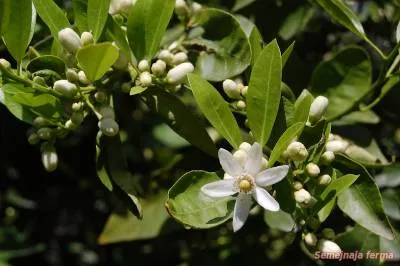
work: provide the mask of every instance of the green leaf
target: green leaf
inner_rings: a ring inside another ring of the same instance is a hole
[[[151,60],[159,49],[162,38],[166,30],[174,10],[175,4],[175,0],[138,0],[132,9],[128,19],[127,33],[129,42],[134,55],[139,61],[143,59]]]
[[[60,75],[64,75],[65,74],[66,66],[64,62],[61,58],[55,56],[49,55],[43,55],[45,56],[40,56],[35,58],[29,62],[27,66],[27,70],[32,73],[34,73],[37,71],[45,70],[45,69],[54,71]]]
[[[268,163],[268,167],[272,167],[277,160],[278,160],[281,155],[286,149],[291,142],[295,139],[295,137],[299,136],[304,126],[304,123],[296,123],[287,129],[282,135],[279,139],[271,153]]]
[[[288,46],[287,48],[282,55],[282,67],[284,67],[285,66],[293,51],[295,45],[295,41],[294,41],[290,44],[289,48]]]
[[[397,190],[393,189],[387,189],[382,192],[383,201],[385,213],[391,218],[398,221],[400,220],[400,191],[398,188]]]
[[[338,197],[338,205],[341,210],[352,219],[359,224],[370,231],[391,240],[394,238],[393,232],[390,224],[384,212],[382,199],[378,188],[368,171],[360,164],[344,156],[337,154],[333,166],[343,172],[352,172],[360,175],[356,182],[350,187],[342,192]]]
[[[250,128],[256,140],[257,140],[263,147],[268,140],[272,130],[278,111],[281,93],[282,65],[280,50],[276,40],[274,40],[263,49],[253,68],[250,79],[247,96],[247,111]]]
[[[25,55],[25,52],[33,36],[34,27],[36,22],[36,12],[31,0],[21,0],[17,1],[13,0],[3,0],[10,3],[10,9],[9,20],[7,25],[7,29],[4,29],[3,34],[3,40],[8,50],[17,62],[20,65],[22,60]]]
[[[288,40],[301,33],[307,29],[308,24],[314,15],[316,10],[313,6],[309,5],[303,5],[294,10],[293,12],[288,15],[280,28],[279,32],[279,36],[284,40]]]
[[[159,114],[168,125],[177,133],[198,148],[211,155],[216,155],[216,149],[215,145],[202,124],[199,118],[194,114],[175,96],[161,89],[155,88],[150,88],[143,93],[142,95],[145,102],[153,112]]]
[[[89,31],[87,14],[88,5],[88,1],[86,0],[72,0],[73,11],[74,15],[74,21],[80,32]]]
[[[166,208],[171,216],[178,221],[188,226],[195,228],[211,228],[221,224],[231,218],[233,209],[233,204],[234,202],[232,197],[212,198],[207,196],[200,190],[203,185],[220,180],[216,173],[201,171],[191,171],[182,176],[171,188],[168,192],[168,199],[166,203]]]
[[[82,68],[89,80],[95,81],[101,78],[117,60],[119,55],[118,49],[110,43],[102,43],[100,44],[96,44],[88,45],[84,47],[79,50],[76,57],[81,68]]]
[[[254,0],[235,0],[235,3],[233,7],[232,8],[232,12],[235,12],[250,5],[254,2],[256,1]]]
[[[110,0],[88,0],[88,4],[87,17],[88,25],[93,35],[95,41],[97,41],[101,35],[102,33],[107,20],[109,7],[110,5]]]
[[[314,98],[311,93],[307,90],[303,90],[299,97],[298,98],[295,103],[295,112],[293,120],[293,123],[300,122],[307,122],[309,114],[310,107],[314,99]]]
[[[380,92],[380,95],[371,103],[367,106],[363,108],[367,109],[370,109],[379,103],[388,93],[400,83],[400,73],[396,73],[398,74],[393,75],[383,86]]]
[[[115,42],[124,54],[130,59],[131,57],[131,52],[127,38],[126,32],[122,29],[120,25],[119,26],[111,15],[109,15],[106,26],[106,33],[109,37],[111,39],[115,41]]]
[[[400,186],[400,165],[399,163],[387,166],[384,168],[382,173],[376,175],[375,178],[377,185],[382,188],[385,187],[395,188],[399,186]]]
[[[240,129],[227,103],[214,87],[200,76],[196,74],[188,74],[188,78],[189,84],[198,105],[200,109],[208,120],[213,126],[236,150],[242,142],[242,137]]]
[[[365,33],[363,27],[356,14],[354,14],[350,8],[341,0],[317,0],[316,2],[323,8],[326,13],[337,21],[337,22],[345,27],[361,38],[365,39]]]
[[[336,126],[351,125],[360,124],[372,124],[372,125],[380,123],[381,119],[380,118],[376,113],[371,110],[368,110],[364,111],[356,111],[342,117],[338,120],[337,120],[332,123]]]
[[[131,173],[127,169],[127,163],[123,151],[120,136],[118,135],[114,137],[108,137],[102,136],[99,132],[97,139],[96,167],[98,175],[102,183],[120,199],[121,201],[125,203],[131,212],[140,219],[142,218],[142,207],[135,195],[137,192],[137,181]]]
[[[295,223],[295,222],[290,214],[285,212],[281,210],[274,212],[266,210],[264,213],[264,220],[269,227],[273,228],[278,229],[285,232],[290,232],[294,229]]]
[[[201,74],[203,78],[212,81],[222,81],[228,78],[241,74],[251,63],[251,51],[249,41],[238,19],[230,14],[219,9],[209,8],[203,8],[192,20],[190,26],[197,29],[201,28],[204,33],[199,37],[187,41],[183,44],[187,46],[192,46],[203,51],[198,55],[196,63],[196,71]]]
[[[131,88],[130,92],[130,96],[131,96],[135,95],[140,94],[148,89],[148,87],[135,86]]]
[[[363,98],[364,95],[370,91],[371,87],[372,70],[370,58],[364,49],[357,47],[351,47],[341,51],[331,59],[320,64],[314,72],[312,78],[311,84],[312,90],[315,94],[326,96],[329,100],[329,104],[327,114],[329,120],[334,120],[356,106],[359,100]]]
[[[63,10],[58,7],[56,3],[52,0],[32,0],[40,17],[48,27],[53,37],[58,41],[58,32],[63,29],[71,26]]]
[[[164,205],[167,194],[165,190],[158,194],[146,199],[140,199],[143,207],[143,219],[140,220],[130,213],[123,214],[113,213],[108,219],[99,237],[98,242],[102,245],[127,241],[143,240],[155,238],[164,232],[164,226],[169,217]]]
[[[251,65],[253,66],[260,55],[262,51],[264,40],[263,42],[263,38],[260,32],[257,27],[253,27],[253,28],[249,37],[250,47],[252,56],[251,59]]]
[[[5,1],[0,1],[0,36],[2,36],[2,33],[7,29],[9,22],[11,11],[11,2],[13,1],[7,0],[3,0]]]

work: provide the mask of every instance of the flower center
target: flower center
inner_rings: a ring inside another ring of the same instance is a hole
[[[245,194],[252,192],[255,186],[254,178],[252,176],[248,175],[243,175],[239,176],[236,178],[235,187],[237,191],[243,193],[247,193]]]

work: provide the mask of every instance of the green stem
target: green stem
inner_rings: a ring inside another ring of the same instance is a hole
[[[372,48],[377,52],[382,59],[387,60],[388,58],[380,49],[379,47],[374,44],[376,43],[374,43],[367,37],[366,36],[365,40],[371,47]]]
[[[94,106],[87,97],[85,97],[85,101],[86,103],[99,120],[101,120],[103,117],[96,109]]]

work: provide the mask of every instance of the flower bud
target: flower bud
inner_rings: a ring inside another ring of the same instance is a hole
[[[59,80],[55,82],[53,86],[53,89],[68,98],[72,98],[77,94],[77,90],[78,90],[75,84],[71,83],[67,80]]]
[[[71,115],[71,120],[74,124],[79,125],[83,122],[84,118],[84,113],[81,111],[77,112],[73,112]]]
[[[301,182],[297,181],[296,180],[293,184],[294,191],[295,190],[297,191],[303,188],[303,186]]]
[[[186,16],[188,11],[188,7],[185,1],[183,0],[176,0],[175,5],[175,13],[179,16]]]
[[[168,83],[171,84],[178,84],[183,82],[186,77],[187,74],[192,72],[194,71],[194,67],[192,63],[186,62],[188,63],[183,63],[176,66],[170,70],[169,71],[166,78]]]
[[[77,112],[83,109],[84,105],[84,103],[82,102],[76,102],[72,104],[72,110],[75,112]]]
[[[51,172],[55,170],[56,170],[58,163],[58,156],[56,150],[53,145],[52,145],[48,143],[43,143],[41,147],[41,151],[42,153],[41,155],[42,163],[46,171]]]
[[[166,63],[171,65],[173,60],[173,55],[170,51],[166,50],[161,50],[159,54],[158,53],[158,58],[162,60]]]
[[[308,234],[304,235],[304,240],[306,244],[313,247],[316,246],[317,242],[317,238],[315,234],[311,233],[306,233]]]
[[[109,14],[113,15],[120,14],[129,14],[131,7],[135,4],[136,0],[111,0],[109,8]]]
[[[110,118],[105,118],[101,120],[100,120],[98,125],[99,127],[99,128],[104,135],[111,137],[117,135],[119,131],[119,126],[115,120]]]
[[[149,61],[147,60],[141,60],[138,64],[138,69],[143,72],[145,71],[149,71],[150,69]]]
[[[326,239],[331,240],[335,238],[335,231],[331,228],[324,228],[322,231],[322,236]]]
[[[33,121],[33,125],[37,127],[41,127],[49,125],[49,121],[43,117],[41,116],[36,117]]]
[[[285,155],[289,156],[287,157],[294,161],[304,161],[308,156],[308,152],[305,146],[300,142],[295,141],[290,144],[287,149],[287,154]]]
[[[10,62],[5,59],[1,58],[0,60],[0,64],[2,67],[3,68],[7,70],[11,69],[11,65]]]
[[[37,132],[38,135],[40,139],[45,140],[50,140],[53,136],[53,130],[51,128],[43,127],[44,128],[40,128]]]
[[[103,91],[97,91],[94,95],[95,100],[99,103],[105,103],[107,99],[107,93]]]
[[[240,89],[238,88],[238,84],[234,81],[230,79],[226,79],[223,83],[223,89],[225,93],[229,98],[234,99],[239,99],[241,98],[240,93]]]
[[[242,142],[239,147],[239,149],[244,151],[248,153],[249,152],[251,148],[251,144],[250,144],[247,142]]]
[[[154,75],[159,76],[163,76],[165,74],[166,68],[166,63],[162,60],[157,60],[156,62],[152,64],[151,70]]]
[[[71,69],[67,69],[66,73],[66,77],[69,82],[73,83],[79,80],[78,74],[77,74],[75,70]]]
[[[79,70],[78,75],[79,82],[85,85],[89,85],[91,83],[90,81],[87,77],[84,71],[80,71]]]
[[[28,138],[28,142],[29,144],[34,145],[38,144],[40,141],[40,136],[39,138],[38,134],[34,133],[30,133],[32,134],[29,134]]]
[[[66,121],[65,126],[68,130],[73,130],[77,129],[79,125],[75,123],[70,119]]]
[[[77,50],[81,47],[81,40],[79,36],[75,31],[70,28],[65,28],[58,33],[59,40],[64,49],[71,53],[71,54],[75,54]]]
[[[236,108],[240,110],[244,110],[246,107],[246,103],[242,100],[240,100],[235,103]]]
[[[317,177],[320,173],[320,168],[314,163],[308,163],[306,166],[305,170],[306,170],[307,175],[308,175],[312,177]]]
[[[325,253],[339,253],[342,251],[340,247],[334,242],[329,240],[328,240],[323,239],[318,242],[318,250]]]
[[[244,167],[246,163],[248,157],[248,153],[240,149],[238,150],[237,151],[233,153],[233,157],[238,163]]]
[[[312,124],[319,121],[325,114],[327,110],[329,101],[326,97],[322,96],[319,96],[315,98],[310,107],[309,118],[309,120]]]
[[[333,141],[328,141],[326,144],[326,150],[329,151],[336,153],[345,152],[345,151],[349,145],[350,144],[346,141],[342,140],[331,140]]]
[[[150,73],[148,72],[142,72],[139,77],[139,82],[142,87],[148,87],[152,85],[152,77]]]
[[[335,154],[331,151],[327,151],[323,153],[321,157],[321,163],[327,165],[331,164],[334,160],[335,158]]]
[[[318,178],[318,183],[321,185],[326,185],[330,184],[330,183],[332,179],[330,175],[326,174],[323,175]]]
[[[93,44],[94,43],[94,39],[92,33],[88,32],[83,32],[81,35],[81,42],[82,46],[86,46],[90,44]]]
[[[373,155],[366,150],[358,146],[354,145],[350,145],[345,151],[346,156],[347,155],[351,158],[364,163],[376,163],[378,159]]]
[[[115,119],[115,113],[113,108],[108,106],[103,106],[105,107],[100,108],[99,112],[102,116],[103,119],[108,118]]]
[[[244,86],[240,84],[242,86],[239,86],[241,95],[244,97],[247,95],[248,87],[249,86]]]
[[[36,76],[33,78],[33,82],[40,85],[46,86],[46,82],[44,78],[40,76]]]
[[[296,201],[300,203],[304,203],[306,204],[310,202],[312,197],[311,198],[311,194],[306,190],[302,188],[302,189],[299,190],[294,192],[294,197]]]
[[[188,57],[186,53],[184,52],[180,52],[178,53],[173,56],[173,60],[172,61],[173,65],[177,65],[185,62],[188,60]]]
[[[191,7],[192,11],[194,15],[198,13],[202,8],[202,5],[196,2],[193,2],[192,6]]]
[[[268,168],[268,159],[264,157],[262,158],[261,169],[264,170]]]

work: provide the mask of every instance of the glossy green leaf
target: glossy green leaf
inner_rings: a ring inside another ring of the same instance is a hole
[[[79,50],[76,57],[81,68],[82,68],[89,80],[95,81],[101,78],[117,60],[119,55],[118,49],[110,43],[102,43],[100,44],[96,44],[88,45],[84,47]]]
[[[49,55],[43,55],[45,56],[40,56],[35,58],[29,62],[27,66],[27,70],[32,73],[35,73],[36,71],[47,70],[51,70],[61,75],[65,75],[66,66],[64,61],[60,58],[55,56]]]
[[[0,1],[0,37],[2,34],[2,32],[6,30],[8,26],[9,21],[11,12],[11,1],[9,0],[3,0],[5,1]]]
[[[191,27],[201,27],[204,33],[199,37],[189,40],[184,43],[187,46],[193,46],[204,51],[198,55],[196,63],[196,71],[201,74],[203,78],[212,81],[220,81],[240,74],[250,65],[251,59],[251,53],[250,44],[245,32],[244,32],[238,19],[226,12],[219,9],[209,8],[203,8],[193,19],[191,23]]]
[[[87,13],[88,5],[88,1],[86,0],[72,0],[73,11],[74,15],[74,21],[80,32],[89,31]]]
[[[379,103],[388,93],[400,83],[400,73],[397,73],[397,74],[391,77],[383,86],[378,97],[371,103],[366,107],[365,108],[365,109],[369,109],[373,107]]]
[[[285,66],[293,51],[295,45],[295,41],[293,41],[287,48],[282,55],[282,67],[284,67]]]
[[[354,14],[350,8],[341,0],[317,0],[316,2],[323,8],[326,13],[334,19],[340,24],[344,26],[355,34],[361,38],[365,38],[365,33],[363,27],[356,14]]]
[[[260,32],[257,27],[254,27],[251,32],[250,36],[249,37],[250,47],[252,55],[251,60],[251,65],[253,66],[260,55],[262,51],[264,40],[263,42],[263,38]]]
[[[63,10],[57,6],[57,4],[52,0],[32,0],[40,17],[48,27],[53,37],[58,41],[58,32],[63,29],[71,26]]]
[[[25,52],[33,36],[34,27],[36,22],[36,12],[31,0],[21,0],[17,1],[13,0],[2,0],[10,3],[10,9],[9,20],[7,25],[7,29],[3,29],[3,40],[8,50],[14,58],[20,64],[22,60],[25,55]]]
[[[400,221],[400,191],[397,187],[397,189],[387,189],[382,192],[383,202],[383,204],[385,212],[388,216],[389,217],[394,220]]]
[[[301,94],[299,96],[295,103],[295,115],[294,113],[293,123],[300,122],[307,122],[309,114],[310,107],[314,99],[314,98],[309,91],[305,90],[303,90]]]
[[[390,165],[385,167],[382,172],[376,175],[375,178],[377,185],[382,188],[384,187],[388,187],[393,188],[400,186],[400,164],[396,164]]]
[[[106,33],[110,38],[110,39],[114,40],[117,45],[125,55],[129,58],[131,57],[131,52],[128,41],[126,33],[121,27],[121,26],[117,24],[113,17],[109,15],[106,26]]]
[[[101,35],[102,33],[107,20],[109,7],[110,5],[110,0],[88,0],[87,19],[89,28],[93,35],[95,41],[97,41]]]
[[[394,238],[393,232],[390,224],[384,212],[382,199],[378,188],[368,171],[360,164],[344,156],[337,154],[333,166],[343,172],[351,172],[355,174],[359,174],[360,176],[352,186],[342,192],[338,197],[338,205],[341,210],[352,219],[365,228],[374,233],[391,240]]]
[[[366,51],[361,48],[355,47],[351,47],[337,53],[333,58],[320,64],[314,72],[312,78],[311,84],[312,90],[315,94],[326,96],[329,100],[329,105],[327,115],[330,120],[333,120],[339,117],[357,105],[358,101],[367,93],[369,92],[371,88],[372,68],[370,59]]]
[[[167,196],[166,192],[163,191],[152,197],[145,199],[140,199],[143,207],[143,218],[141,221],[131,213],[120,214],[114,213],[109,217],[99,237],[98,242],[103,245],[128,241],[151,239],[156,237],[163,233],[164,226],[169,217],[164,205]]]
[[[268,167],[272,167],[286,149],[291,142],[298,136],[299,136],[304,126],[304,123],[296,123],[287,129],[282,135],[279,139],[271,153],[268,163]]]
[[[280,210],[276,212],[268,211],[266,210],[264,213],[264,220],[269,227],[273,228],[278,229],[285,232],[290,232],[294,229],[295,223],[295,222],[290,214],[281,210]]]
[[[254,0],[235,0],[235,3],[233,7],[232,6],[232,11],[235,12],[250,5],[254,2],[256,1]]]
[[[175,4],[175,0],[138,0],[132,9],[128,19],[128,23],[127,32],[129,43],[134,55],[139,61],[143,59],[151,60],[159,49],[162,38],[166,30],[174,10]]]
[[[351,125],[360,124],[376,124],[380,123],[381,119],[380,118],[376,113],[371,110],[367,110],[365,111],[356,111],[342,117],[338,120],[337,120],[332,123],[336,126]]]
[[[299,7],[295,9],[292,13],[288,14],[285,20],[282,24],[280,28],[279,33],[280,37],[285,40],[288,40],[301,33],[306,29],[308,24],[314,15],[316,10],[313,6],[307,4]]]
[[[153,112],[160,115],[167,124],[177,133],[198,148],[211,155],[216,155],[216,149],[215,145],[202,124],[200,119],[194,114],[175,96],[161,89],[156,88],[152,88],[145,91],[142,95],[145,102]]]
[[[220,180],[216,173],[201,171],[191,171],[182,176],[171,188],[168,192],[168,199],[166,203],[166,208],[171,216],[178,221],[188,226],[196,228],[211,228],[221,224],[231,218],[233,209],[234,202],[232,197],[214,198],[209,197],[203,193],[200,190],[203,185]]]
[[[263,49],[253,68],[250,79],[247,96],[247,111],[250,128],[256,140],[257,140],[263,147],[268,140],[272,130],[278,111],[281,93],[282,65],[280,50],[276,40],[274,40]]]
[[[196,74],[188,74],[189,85],[200,109],[208,120],[213,126],[234,148],[238,148],[242,141],[242,137],[240,129],[227,103],[214,87],[200,76]]]

